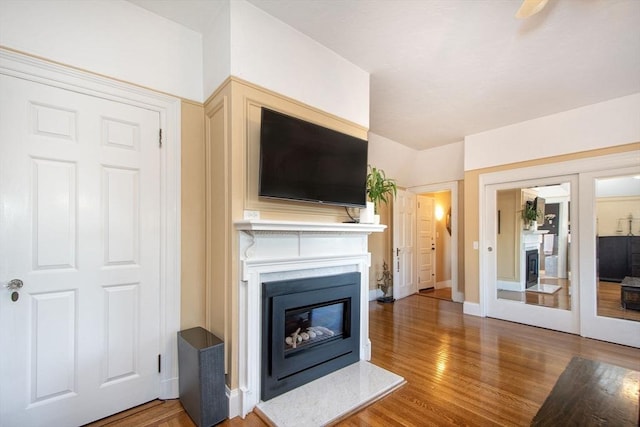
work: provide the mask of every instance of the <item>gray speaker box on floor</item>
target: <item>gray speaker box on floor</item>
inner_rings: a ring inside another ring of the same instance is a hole
[[[197,327],[178,332],[179,393],[180,400],[187,413],[199,427],[208,427],[221,422],[228,418],[228,399],[225,392],[224,359],[224,342],[217,337],[201,327]]]

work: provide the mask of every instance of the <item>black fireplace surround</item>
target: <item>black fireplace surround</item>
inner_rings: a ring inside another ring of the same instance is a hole
[[[337,275],[268,282],[262,283],[262,350],[261,373],[261,399],[265,401],[327,374],[359,361],[360,323],[360,272],[351,272]]]
[[[526,261],[526,288],[529,288],[538,284],[539,270],[539,257],[538,250],[527,250],[525,255]]]

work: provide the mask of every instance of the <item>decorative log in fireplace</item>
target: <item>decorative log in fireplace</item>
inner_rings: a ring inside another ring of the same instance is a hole
[[[337,275],[269,282],[262,283],[262,340],[261,399],[265,401],[359,360],[360,298],[360,273],[354,272]]]

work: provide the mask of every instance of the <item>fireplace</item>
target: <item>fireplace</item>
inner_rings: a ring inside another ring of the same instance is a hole
[[[525,255],[526,259],[526,288],[529,288],[538,284],[539,270],[539,257],[538,250],[537,249],[533,250],[527,250]]]
[[[264,282],[262,286],[262,345],[261,376],[261,399],[265,401],[359,360],[360,328],[360,296],[361,276],[357,271],[335,275]]]
[[[238,255],[240,262],[240,271],[237,291],[238,305],[238,383],[231,385],[229,393],[230,417],[245,416],[262,401],[262,383],[268,374],[263,374],[263,355],[268,354],[270,364],[274,356],[268,351],[278,347],[264,345],[262,335],[264,319],[263,304],[263,283],[294,281],[356,273],[352,278],[357,283],[358,293],[352,295],[350,306],[342,309],[350,314],[350,325],[343,330],[342,335],[354,343],[356,360],[371,360],[371,343],[369,339],[368,313],[371,257],[368,251],[368,234],[385,230],[385,225],[369,224],[302,222],[267,220],[248,220],[235,223],[239,233]],[[346,297],[330,295],[327,301],[341,300]],[[302,308],[316,303],[295,304]],[[296,307],[288,307],[294,315]],[[279,344],[286,338],[284,331]],[[286,352],[287,357],[297,352]],[[295,290],[299,287],[295,285],[290,290]],[[284,354],[285,346],[279,350]],[[339,287],[330,292],[338,292]]]

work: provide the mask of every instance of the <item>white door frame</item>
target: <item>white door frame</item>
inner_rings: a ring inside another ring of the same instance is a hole
[[[451,266],[452,300],[456,302],[464,302],[464,293],[459,291],[458,264],[458,236],[459,232],[458,227],[458,181],[451,181],[449,182],[419,186],[409,188],[410,191],[416,194],[433,193],[445,191],[449,191],[451,195],[451,250],[450,248]]]
[[[179,99],[136,86],[113,80],[87,72],[57,64],[16,52],[0,48],[0,74],[19,78],[155,111],[159,113],[162,132],[160,197],[161,201],[160,272],[160,339],[162,351],[160,398],[165,399],[178,397],[177,343],[177,332],[180,328],[180,138],[180,122],[181,104]]]

